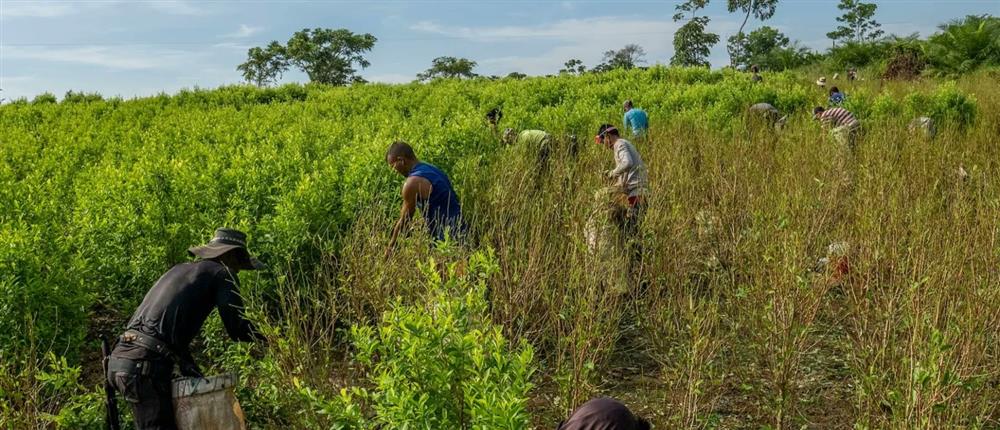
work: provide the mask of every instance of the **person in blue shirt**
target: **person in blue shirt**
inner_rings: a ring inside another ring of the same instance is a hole
[[[627,100],[623,105],[624,113],[623,121],[624,127],[628,130],[630,130],[633,137],[644,136],[648,129],[648,117],[645,111],[638,108],[634,108],[632,100]]]
[[[838,87],[835,86],[831,88],[829,98],[829,102],[831,106],[840,106],[844,101],[846,97],[844,93],[840,91]]]
[[[410,145],[400,140],[389,146],[386,157],[387,164],[398,173],[406,178],[402,190],[403,201],[399,218],[392,231],[389,253],[395,245],[399,234],[410,222],[416,210],[420,208],[432,238],[436,241],[443,241],[447,235],[461,240],[466,232],[466,226],[462,218],[460,202],[447,175],[435,166],[419,161]]]

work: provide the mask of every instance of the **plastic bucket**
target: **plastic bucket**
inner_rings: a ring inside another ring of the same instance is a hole
[[[246,430],[245,417],[234,392],[237,379],[232,373],[204,378],[177,378],[172,381],[172,396],[178,430]]]

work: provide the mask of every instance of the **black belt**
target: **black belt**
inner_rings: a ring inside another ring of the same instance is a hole
[[[114,357],[109,357],[107,370],[108,374],[113,374],[117,372],[126,373],[133,373],[147,375],[151,372],[149,361],[143,361],[126,359]]]
[[[179,357],[172,350],[167,343],[154,337],[135,330],[129,329],[120,338],[120,342],[125,342],[134,343],[149,350],[160,354],[176,363],[180,363]]]

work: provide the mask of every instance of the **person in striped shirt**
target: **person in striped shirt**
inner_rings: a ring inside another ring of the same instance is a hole
[[[814,118],[819,121],[825,124],[829,124],[831,128],[831,134],[837,142],[846,145],[853,150],[855,147],[860,128],[860,123],[851,112],[843,108],[839,107],[828,109],[821,107],[814,108]]]

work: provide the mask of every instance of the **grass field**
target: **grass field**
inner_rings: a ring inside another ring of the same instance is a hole
[[[825,103],[825,92],[793,72],[767,75],[760,85],[737,73],[659,68],[571,77],[394,86],[231,88],[125,101],[0,106],[0,400],[0,426],[23,429],[54,421],[68,428],[93,426],[102,410],[97,392],[96,338],[117,333],[154,280],[220,224],[244,229],[271,271],[241,276],[252,316],[269,335],[268,347],[228,344],[214,317],[199,342],[204,367],[241,374],[239,394],[255,427],[413,426],[487,428],[552,428],[571,408],[598,394],[614,395],[662,428],[989,428],[1000,427],[1000,254],[997,241],[1000,206],[1000,99],[995,71],[944,81],[839,83],[865,130],[856,152],[837,145],[811,118],[811,107]],[[590,142],[600,122],[620,123],[620,103],[628,97],[651,114],[651,135],[635,142],[650,171],[649,209],[643,227],[642,289],[626,276],[626,256],[618,249],[589,249],[584,234],[589,221],[600,218],[601,173],[612,166],[612,153]],[[400,179],[385,165],[384,150],[396,138],[414,143],[418,156],[449,171],[472,227],[473,245],[430,250],[422,234],[412,234],[389,259],[383,257],[399,202]],[[503,147],[486,127],[483,114],[497,105],[505,111],[501,127],[544,128],[559,138],[547,173],[537,172],[531,148]],[[745,122],[744,108],[766,100],[791,116],[778,135]],[[936,118],[940,131],[934,140],[915,135],[905,125],[919,114]],[[568,134],[579,135],[579,154],[570,155]],[[438,421],[405,421],[407,415],[436,416]]]

